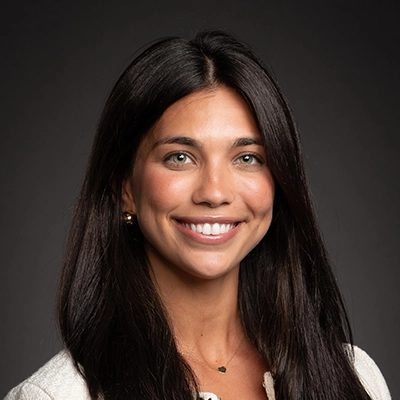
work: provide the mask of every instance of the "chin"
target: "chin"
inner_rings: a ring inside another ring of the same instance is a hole
[[[239,267],[239,264],[235,267],[231,267],[221,268],[221,264],[214,265],[204,266],[204,265],[200,268],[195,268],[185,271],[196,278],[206,280],[215,280],[231,276],[237,276]]]

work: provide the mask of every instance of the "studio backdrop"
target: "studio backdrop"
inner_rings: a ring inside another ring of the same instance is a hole
[[[1,97],[1,157],[1,271],[0,282],[1,316],[0,397],[36,370],[61,348],[55,321],[55,297],[65,241],[96,126],[105,99],[115,80],[138,49],[159,37],[177,35],[191,38],[199,29],[222,28],[248,42],[272,69],[289,100],[300,128],[306,163],[318,216],[353,326],[356,344],[368,352],[381,368],[394,398],[400,397],[398,373],[400,366],[399,272],[400,206],[400,146],[399,2],[329,1],[154,1],[23,1],[3,2],[1,16]]]

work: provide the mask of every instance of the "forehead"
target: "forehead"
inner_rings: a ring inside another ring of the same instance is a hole
[[[179,100],[168,108],[166,110],[158,121],[149,132],[145,140],[145,146],[153,147],[158,142],[166,137],[178,135],[196,137],[197,140],[202,140],[207,141],[220,139],[223,140],[235,140],[239,137],[247,137],[258,138],[260,137],[256,123],[248,106],[241,96],[237,94],[234,90],[223,86],[212,90],[205,90],[193,93]]]

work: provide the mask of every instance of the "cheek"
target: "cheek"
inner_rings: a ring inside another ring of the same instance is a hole
[[[172,174],[164,173],[156,168],[155,169],[147,168],[137,172],[137,186],[138,188],[136,198],[137,209],[138,213],[145,212],[151,208],[155,213],[162,211],[168,212],[181,203],[189,192],[190,183],[182,177],[177,178]]]
[[[246,202],[251,208],[255,214],[262,216],[270,216],[272,213],[272,209],[274,198],[275,190],[274,179],[270,176],[265,177],[257,177],[253,179],[249,179],[244,182],[241,188],[242,196]]]

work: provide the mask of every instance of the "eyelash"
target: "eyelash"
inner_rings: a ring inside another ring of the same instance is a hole
[[[173,152],[175,153],[168,154],[163,160],[165,164],[171,163],[175,165],[180,165],[189,164],[186,162],[180,163],[173,160],[173,158],[181,155],[185,156],[185,157],[193,162],[192,157],[187,154],[188,153],[182,152]]]
[[[251,157],[255,160],[257,164],[264,164],[264,162],[262,158],[257,154],[251,153],[247,153],[242,155],[235,160],[235,162],[244,158],[245,157]],[[239,161],[239,164],[248,165],[254,165],[254,163],[249,164],[245,163],[240,163]]]
[[[193,158],[188,154],[186,152],[180,151],[181,152],[176,152],[169,154],[165,157],[163,161],[166,165],[170,163],[176,166],[179,166],[193,163]],[[247,153],[240,156],[235,159],[234,164],[250,165],[254,165],[256,164],[260,165],[264,164],[264,160],[260,157],[260,155],[252,153]],[[256,162],[257,163],[253,163],[253,162],[249,164],[240,162],[239,160],[241,160],[246,157],[252,157]],[[185,161],[180,163],[175,161],[174,158],[178,156],[184,156],[186,157]],[[192,161],[190,162],[185,162],[188,160]]]

